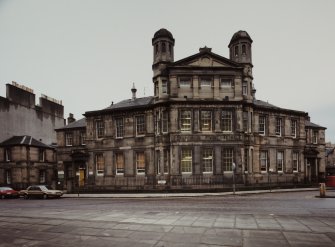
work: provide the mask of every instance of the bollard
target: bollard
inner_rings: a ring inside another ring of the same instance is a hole
[[[319,184],[320,186],[320,197],[322,198],[326,196],[326,188],[325,183],[321,183]]]

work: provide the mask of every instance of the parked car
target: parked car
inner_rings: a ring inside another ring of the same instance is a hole
[[[50,198],[60,198],[63,194],[63,192],[59,190],[52,190],[48,189],[45,185],[32,185],[34,186],[29,186],[26,190],[22,190],[18,193],[20,193],[20,196],[22,196],[26,199],[33,198],[41,198],[45,199]]]
[[[19,196],[19,192],[15,190],[10,187],[0,187],[0,197],[1,199],[8,198],[18,198]]]

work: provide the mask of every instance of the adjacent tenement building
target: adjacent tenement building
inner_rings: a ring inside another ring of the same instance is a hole
[[[58,144],[63,153],[73,154],[59,161],[64,173],[65,181],[73,179],[73,174],[77,174],[76,180],[84,175],[83,188],[95,190],[152,189],[208,189],[230,187],[234,181],[240,186],[274,184],[293,184],[317,182],[324,176],[325,168],[325,128],[311,123],[306,112],[281,108],[257,99],[253,81],[252,40],[246,31],[239,31],[234,34],[229,44],[229,59],[219,55],[207,47],[200,48],[198,53],[174,62],[174,49],[175,41],[172,34],[166,29],[161,29],[154,34],[152,41],[153,49],[153,76],[154,96],[137,98],[135,85],[132,89],[132,97],[101,110],[85,112],[86,123],[81,122],[76,135],[71,125],[58,131]],[[81,135],[85,135],[85,148],[80,141],[70,144]],[[78,162],[78,152],[83,154]],[[85,128],[87,134],[81,134]]]

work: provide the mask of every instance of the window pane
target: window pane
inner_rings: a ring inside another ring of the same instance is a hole
[[[233,155],[233,149],[231,148],[227,148],[223,149],[223,167],[224,171],[232,171]]]
[[[190,149],[182,149],[181,156],[181,169],[182,173],[191,173],[192,171],[192,150]]]

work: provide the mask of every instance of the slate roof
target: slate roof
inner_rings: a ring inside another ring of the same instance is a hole
[[[300,114],[307,115],[307,113],[302,111],[295,110],[283,108],[279,107],[264,101],[260,100],[254,100],[254,102],[253,102],[256,107],[268,109],[281,111],[292,112],[297,113],[295,114]]]
[[[315,128],[320,129],[327,129],[325,127],[318,125],[307,120],[305,122],[305,127]]]
[[[56,131],[61,130],[71,129],[80,128],[85,128],[86,126],[86,118],[81,118],[83,119],[78,120],[67,125],[61,128],[56,129]]]
[[[25,135],[23,136],[14,136],[0,143],[0,146],[29,146],[45,148],[54,148],[41,142],[30,136]]]

